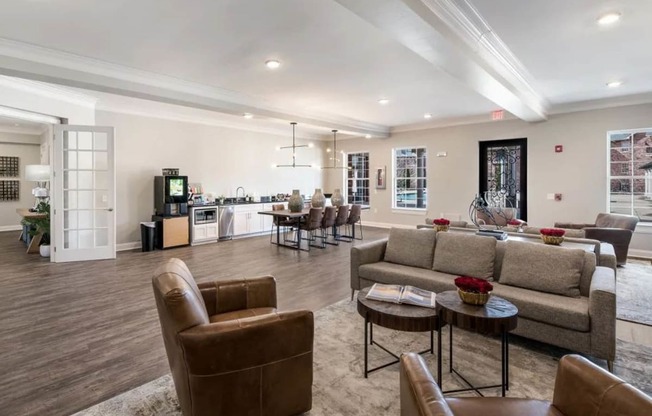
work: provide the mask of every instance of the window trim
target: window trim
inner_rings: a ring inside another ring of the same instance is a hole
[[[344,157],[346,162],[346,166],[349,167],[348,161],[349,155],[354,154],[368,154],[367,178],[366,179],[369,183],[369,199],[367,204],[362,203],[361,206],[364,207],[371,207],[371,185],[372,185],[370,176],[371,172],[371,152],[367,150],[360,151],[351,151],[345,152]],[[348,170],[345,170],[345,175],[343,175],[343,182],[342,189],[344,190],[343,195],[347,204],[348,204]]]
[[[414,207],[398,207],[396,204],[397,175],[396,174],[396,155],[397,151],[407,149],[425,149],[426,153],[426,161],[428,160],[428,147],[425,145],[416,145],[412,146],[404,146],[392,148],[392,200],[391,211],[397,213],[411,213],[420,214],[428,210],[429,200],[429,195],[426,199],[426,207],[422,208]],[[426,177],[425,175],[426,184],[428,181],[428,165],[426,162]],[[423,189],[428,190],[428,185]]]

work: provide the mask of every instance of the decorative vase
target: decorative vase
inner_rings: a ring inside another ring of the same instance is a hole
[[[488,301],[492,293],[481,293],[467,292],[463,291],[458,288],[458,294],[463,303],[480,306],[485,305]]]
[[[339,188],[336,188],[333,193],[331,197],[331,204],[334,206],[340,206],[344,204],[344,198]]]
[[[304,201],[300,194],[300,190],[293,190],[291,196],[288,201],[288,207],[291,213],[292,212],[301,212],[303,209],[304,205]]]
[[[553,236],[540,234],[542,239],[545,244],[554,245],[559,245],[563,242],[564,238],[563,236]]]
[[[311,200],[311,203],[312,207],[324,207],[326,199],[321,190],[321,188],[316,188]]]
[[[436,225],[436,231],[439,232],[447,232],[449,229],[449,225]]]
[[[50,257],[50,245],[42,244],[44,245],[40,245],[39,250],[41,256],[44,257]]]

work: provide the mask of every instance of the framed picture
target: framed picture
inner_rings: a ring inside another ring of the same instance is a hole
[[[19,177],[19,158],[11,156],[0,156],[0,177]]]
[[[386,189],[386,167],[380,167],[376,168],[375,173],[376,189]]]

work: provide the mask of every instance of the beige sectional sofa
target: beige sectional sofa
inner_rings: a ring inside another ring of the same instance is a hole
[[[608,360],[610,367],[615,357],[616,286],[614,269],[596,266],[596,254],[579,249],[558,247],[522,241],[498,241],[494,238],[467,233],[441,232],[425,229],[395,229],[390,230],[390,238],[351,247],[351,293],[378,282],[388,284],[408,284],[436,292],[455,290],[454,278],[461,275],[490,279],[494,282],[493,294],[509,300],[519,308],[519,322],[515,334]]]

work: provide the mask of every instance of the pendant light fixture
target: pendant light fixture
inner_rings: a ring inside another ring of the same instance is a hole
[[[333,166],[325,166],[321,168],[323,169],[341,169],[350,170],[351,168],[347,166],[337,166],[337,160],[336,139],[336,135],[338,131],[339,130],[332,130],[333,136],[333,152],[332,150],[333,156],[332,158],[333,162]]]
[[[296,145],[295,133],[295,129],[297,124],[296,122],[291,122],[292,128],[292,139],[293,141],[291,146],[287,146],[279,147],[278,150],[285,149],[292,149],[292,164],[284,165],[276,165],[276,167],[289,167],[293,168],[298,167],[306,167],[310,168],[313,165],[296,164],[296,149],[306,147],[313,147],[309,145]]]

